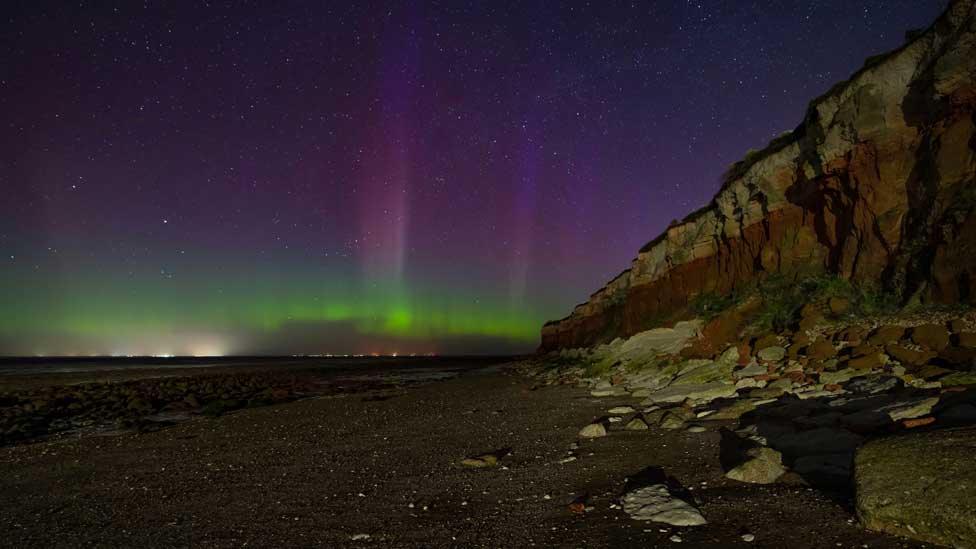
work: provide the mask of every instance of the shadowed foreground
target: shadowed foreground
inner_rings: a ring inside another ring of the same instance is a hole
[[[909,547],[913,543],[859,529],[845,506],[808,487],[784,485],[752,486],[725,479],[719,463],[719,434],[656,430],[629,432],[582,443],[576,462],[561,463],[580,426],[605,410],[609,400],[592,398],[582,390],[559,385],[532,390],[531,380],[490,370],[407,390],[340,395],[240,411],[214,419],[198,419],[152,433],[68,439],[0,448],[0,546],[313,546],[635,546],[670,545],[675,534],[688,546]],[[690,491],[710,524],[686,529],[633,521],[609,504],[623,491],[628,477],[650,467],[659,467]],[[471,469],[460,466],[460,459],[499,448],[513,449],[495,468]],[[581,515],[571,513],[568,506],[582,495],[591,509]],[[741,540],[744,533],[755,534],[752,544]]]

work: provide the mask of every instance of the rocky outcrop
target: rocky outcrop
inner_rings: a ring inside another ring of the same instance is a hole
[[[938,432],[919,433],[877,440],[866,445],[858,451],[855,464],[855,474],[858,516],[867,528],[955,547],[976,547],[976,472],[973,468],[973,453],[976,448],[976,429],[971,427]]]
[[[773,273],[794,276],[828,272],[856,281],[879,282],[896,295],[938,302],[976,301],[976,126],[976,0],[955,0],[933,26],[894,52],[869,60],[858,73],[812,102],[800,126],[732,166],[721,189],[708,206],[688,216],[642,248],[631,266],[561,320],[548,323],[542,330],[542,351],[588,346],[635,334],[682,316],[693,296],[708,293],[729,293]]]

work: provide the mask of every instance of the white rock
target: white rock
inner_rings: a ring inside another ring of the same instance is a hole
[[[582,438],[595,438],[608,436],[606,429],[601,423],[594,423],[586,426],[579,431],[578,436]]]
[[[760,360],[770,362],[777,362],[782,360],[786,354],[786,349],[780,346],[772,346],[760,350],[757,355]]]
[[[746,377],[739,380],[735,385],[736,389],[750,388],[754,388],[758,386],[758,383],[756,379],[752,377]]]
[[[689,399],[703,403],[719,398],[729,398],[736,395],[736,388],[732,385],[719,382],[702,384],[674,386],[653,392],[643,404],[676,403]]]
[[[707,522],[700,512],[684,500],[674,497],[663,484],[657,484],[636,489],[624,495],[622,502],[624,510],[634,520],[647,520],[669,524],[676,526],[690,526],[707,524]]]
[[[635,412],[634,408],[630,406],[618,406],[608,410],[608,414],[621,415],[630,414]]]
[[[733,376],[737,378],[744,378],[767,374],[768,372],[767,368],[754,361],[752,361],[745,367],[734,372]]]

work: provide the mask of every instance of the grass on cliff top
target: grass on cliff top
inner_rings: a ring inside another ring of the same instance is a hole
[[[840,276],[825,275],[811,276],[799,279],[776,274],[768,277],[750,287],[729,294],[707,293],[698,295],[689,302],[689,309],[697,317],[707,321],[752,297],[759,297],[761,304],[752,321],[753,327],[761,331],[784,331],[799,322],[801,310],[806,304],[820,302],[833,297],[844,298],[850,302],[850,313],[861,316],[872,316],[896,312],[900,304],[897,297],[868,285],[855,285]]]
[[[754,325],[762,330],[785,331],[799,320],[801,310],[807,303],[814,303],[835,297],[850,301],[850,314],[861,316],[872,316],[897,312],[900,304],[897,296],[883,291],[870,285],[856,285],[841,277],[829,275],[812,276],[801,280],[796,280],[780,275],[775,275],[767,278],[758,284],[756,290],[763,301]]]

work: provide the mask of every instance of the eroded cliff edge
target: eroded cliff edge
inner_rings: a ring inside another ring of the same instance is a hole
[[[668,228],[664,233],[644,246],[628,268],[563,319],[547,323],[542,330],[541,351],[588,346],[628,336],[684,316],[690,299],[704,293],[730,293],[772,273],[790,277],[829,272],[859,283],[875,284],[905,300],[910,298],[939,303],[976,302],[976,69],[976,0],[955,0],[928,30],[914,35],[901,49],[869,60],[858,73],[812,102],[800,126],[732,166],[722,187],[709,205]]]

